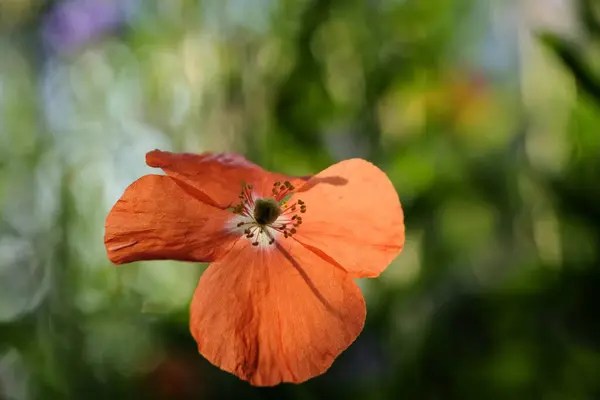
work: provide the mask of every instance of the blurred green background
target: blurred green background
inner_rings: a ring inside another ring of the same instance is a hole
[[[600,251],[600,3],[591,0],[89,0],[0,0],[0,399],[182,399],[227,398],[270,399],[600,399]],[[116,268],[107,261],[103,244],[103,224],[107,212],[129,183],[152,170],[144,165],[144,153],[155,148],[176,151],[234,151],[267,168],[291,174],[312,174],[339,160],[357,156],[371,160],[387,172],[399,192],[406,214],[407,240],[403,254],[377,279],[360,281],[369,308],[365,331],[326,374],[306,383],[259,390],[215,368],[198,355],[188,329],[188,304],[203,266],[171,262],[147,262]]]

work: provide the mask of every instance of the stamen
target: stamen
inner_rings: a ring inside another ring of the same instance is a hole
[[[237,228],[245,227],[243,234],[254,247],[275,245],[277,234],[282,234],[283,238],[289,238],[296,234],[303,221],[301,214],[305,213],[307,209],[306,203],[300,199],[288,202],[295,188],[290,181],[273,182],[272,191],[272,198],[255,199],[252,191],[254,187],[250,184],[242,183],[242,189],[238,197],[240,202],[231,209],[236,214],[244,218],[235,222]]]
[[[274,183],[272,192],[276,200],[281,203],[286,196],[292,191],[296,188],[288,181],[286,181],[282,183],[280,182],[276,182]]]

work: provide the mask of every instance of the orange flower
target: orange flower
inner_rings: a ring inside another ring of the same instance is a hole
[[[364,300],[353,278],[378,276],[400,252],[404,243],[403,213],[396,191],[384,173],[372,164],[360,159],[342,161],[309,178],[294,178],[266,171],[237,155],[207,153],[200,155],[168,153],[156,150],[147,154],[146,161],[149,166],[161,168],[167,175],[147,175],[134,182],[110,211],[106,223],[105,245],[111,262],[121,264],[139,260],[166,259],[212,263],[201,277],[192,301],[190,313],[190,328],[199,350],[211,363],[257,386],[269,386],[284,382],[300,383],[325,372],[337,356],[353,342],[363,328],[366,312]]]

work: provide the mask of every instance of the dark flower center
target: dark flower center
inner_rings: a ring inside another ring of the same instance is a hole
[[[281,214],[281,209],[278,203],[273,199],[258,199],[255,204],[254,213],[254,218],[257,223],[261,225],[267,225],[271,224],[276,221]]]

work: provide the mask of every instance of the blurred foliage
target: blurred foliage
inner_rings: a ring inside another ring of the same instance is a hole
[[[594,0],[544,2],[473,0],[259,0],[251,3],[240,0],[68,0],[60,1],[0,0],[0,399],[190,398],[525,399],[590,399],[600,397],[600,323],[596,310],[600,280],[600,9]],[[305,384],[258,390],[215,368],[198,355],[187,325],[187,306],[202,267],[174,262],[139,263],[116,269],[107,261],[102,242],[104,217],[129,182],[152,170],[143,165],[145,151],[156,148],[179,151],[233,150],[268,168],[292,174],[311,174],[345,157],[365,157],[383,168],[397,187],[406,213],[407,243],[403,253],[379,279],[360,281],[369,309],[365,331],[326,374]]]

